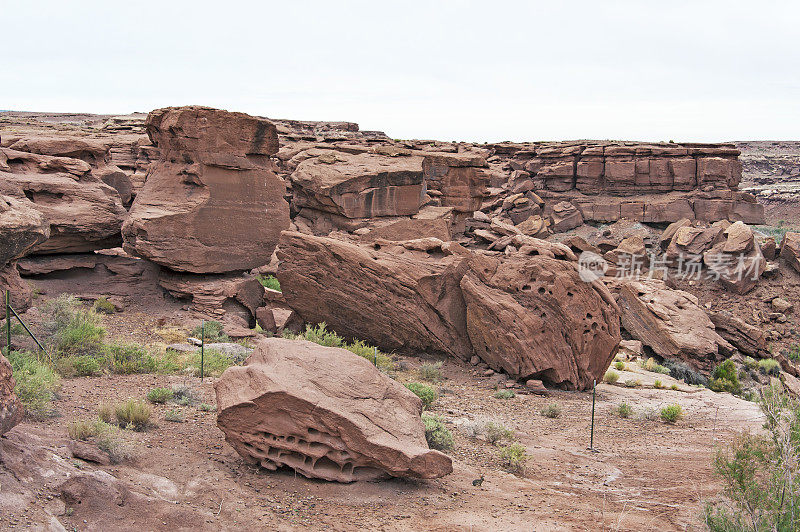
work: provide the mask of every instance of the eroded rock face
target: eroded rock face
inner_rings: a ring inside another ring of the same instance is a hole
[[[460,212],[470,213],[479,209],[489,183],[489,176],[485,159],[479,156],[470,154],[432,154],[424,157],[423,166],[424,177],[428,189],[439,192],[442,206],[451,206]]]
[[[50,234],[49,224],[39,211],[35,209],[34,205],[26,199],[21,199],[5,196],[0,196],[0,265],[4,265],[13,259],[20,258],[34,246],[46,240]]]
[[[10,364],[4,356],[0,353],[0,435],[5,433],[21,421],[24,415],[24,410],[22,405],[19,401],[14,392],[15,381],[12,375],[12,369]]]
[[[147,126],[148,135],[160,150],[160,159],[150,167],[147,179],[132,205],[129,218],[123,227],[124,247],[128,251],[174,270],[197,273],[218,273],[250,269],[268,263],[282,230],[289,227],[289,209],[284,197],[285,185],[273,172],[269,156],[277,152],[278,142],[275,127],[270,121],[243,114],[199,107],[157,109],[148,115]]]
[[[294,205],[337,214],[349,218],[360,218],[382,216],[401,216],[417,214],[423,203],[426,189],[423,177],[422,158],[408,155],[390,156],[371,153],[350,154],[339,152],[330,152],[302,161],[291,176],[294,187]]]
[[[613,358],[620,340],[619,314],[611,295],[602,283],[586,283],[581,280],[573,263],[540,256],[526,256],[520,253],[502,259],[494,257],[476,258],[473,266],[460,281],[466,306],[467,330],[476,354],[494,369],[502,370],[517,379],[536,378],[567,389],[586,389],[605,372]]]
[[[226,439],[245,460],[271,470],[286,466],[307,477],[344,482],[371,480],[387,477],[437,478],[453,472],[449,456],[428,448],[420,415],[422,410],[421,400],[403,386],[384,375],[367,360],[343,349],[324,347],[312,342],[271,338],[259,342],[243,367],[230,367],[215,384],[219,412],[217,422]]]
[[[362,246],[339,240],[287,231],[282,234],[278,255],[280,263],[277,275],[288,305],[300,314],[305,321],[312,323],[325,322],[342,336],[365,339],[387,351],[412,349],[441,353],[468,360],[473,352],[466,332],[465,309],[459,282],[467,266],[468,251],[453,243],[449,248],[455,252],[433,251],[429,254],[407,250],[400,245],[390,246],[391,252],[382,251],[382,245]]]
[[[0,190],[5,195],[21,200],[29,200],[35,208],[50,223],[50,237],[32,249],[31,253],[66,253],[85,252],[118,246],[121,242],[120,229],[126,214],[119,193],[92,174],[92,166],[80,159],[43,155],[0,148]]]
[[[696,297],[684,291],[670,289],[661,280],[628,281],[621,285],[619,293],[619,305],[622,311],[622,325],[633,337],[652,349],[656,354],[664,358],[680,360],[700,371],[708,372],[734,348],[716,332],[714,324],[699,305]]]
[[[255,323],[256,310],[265,302],[264,289],[254,275],[243,274],[199,275],[162,271],[158,278],[158,283],[172,295],[177,298],[191,301],[192,309],[203,314],[221,317],[228,314],[241,316],[247,322]]]
[[[284,231],[278,253],[279,261],[278,275],[287,304],[309,323],[325,322],[343,336],[363,339],[386,350],[436,352],[468,360],[476,353],[491,366],[519,379],[533,377],[567,389],[585,389],[606,370],[619,340],[619,317],[613,299],[601,283],[588,284],[580,280],[575,264],[576,256],[567,246],[517,234],[507,236],[515,251],[504,257],[469,252],[457,244],[430,237],[399,242],[378,240],[366,245]]]
[[[752,229],[740,221],[729,226],[723,233],[724,241],[716,244],[704,254],[704,262],[709,269],[728,290],[743,294],[754,288],[766,267],[766,261],[762,255],[760,247],[756,242]]]

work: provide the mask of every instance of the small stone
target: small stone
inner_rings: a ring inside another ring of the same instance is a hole
[[[786,313],[792,310],[793,306],[790,302],[785,299],[780,297],[775,297],[777,298],[772,299],[771,304],[774,310],[779,313]]]
[[[480,361],[480,359],[478,356],[474,355],[473,355],[470,360],[470,364],[474,366],[478,365]]]
[[[490,376],[494,375],[494,370],[490,369],[488,369],[483,372],[483,376]]]

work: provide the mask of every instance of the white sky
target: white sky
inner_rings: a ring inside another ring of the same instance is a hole
[[[800,1],[601,1],[489,2],[405,0],[401,2],[328,0],[271,2],[136,0],[70,1],[0,0],[0,109],[72,112],[125,113],[172,105],[199,104],[278,118],[357,121],[363,129],[379,129],[394,137],[481,141],[595,138],[601,139],[718,141],[737,139],[800,139]]]

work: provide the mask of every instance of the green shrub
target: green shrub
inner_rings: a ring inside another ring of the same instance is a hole
[[[705,511],[706,524],[711,531],[782,531],[798,530],[800,499],[800,465],[797,458],[800,454],[800,402],[783,394],[779,388],[768,388],[763,392],[760,406],[766,418],[765,427],[769,434],[752,434],[744,432],[725,449],[718,452],[714,460],[715,473],[722,478],[724,485],[723,494],[728,500],[717,505],[707,504]]]
[[[173,390],[168,388],[157,387],[150,390],[147,394],[147,400],[152,403],[157,404],[163,404],[165,403],[173,398]]]
[[[102,421],[110,425],[115,419],[114,408],[113,406],[105,403],[101,403],[98,408],[98,418]]]
[[[11,332],[12,336],[16,336],[26,334],[25,328],[21,324],[16,322],[12,322],[11,328]],[[7,334],[7,324],[5,319],[0,327],[0,338],[5,339]]]
[[[116,343],[104,346],[103,350],[108,368],[112,373],[122,374],[154,373],[158,365],[154,358],[150,356],[145,348],[137,344],[128,344]]]
[[[54,334],[55,347],[58,352],[68,354],[94,354],[101,349],[106,332],[100,323],[100,318],[94,311],[78,309],[73,315],[70,321]]]
[[[753,358],[747,355],[744,359],[744,364],[747,368],[752,369],[754,370],[758,368],[758,361]]]
[[[616,408],[616,412],[620,417],[625,418],[629,418],[633,413],[632,407],[625,402],[621,402]]]
[[[374,364],[380,369],[387,371],[390,371],[394,369],[394,365],[391,358],[376,348],[365,343],[359,340],[356,340],[351,343],[345,344],[341,346],[359,356],[368,360]]]
[[[428,414],[423,414],[422,418],[424,425],[426,439],[430,448],[443,451],[453,449],[454,445],[454,439],[452,434],[439,416]]]
[[[438,397],[438,394],[434,388],[425,384],[416,382],[412,382],[405,384],[405,387],[411,391],[422,400],[423,408],[425,409],[429,408]]]
[[[118,428],[106,423],[100,422],[99,431],[96,437],[96,443],[99,448],[107,453],[114,464],[130,460],[136,458],[136,452],[134,444],[124,439]]]
[[[637,388],[642,386],[642,384],[641,380],[637,379],[629,379],[624,382],[624,383],[626,387],[633,388]]]
[[[200,402],[199,397],[195,389],[189,387],[184,385],[174,385],[171,390],[173,395],[172,400],[177,403],[183,406],[195,405]]]
[[[541,414],[546,417],[551,418],[558,418],[561,414],[561,409],[559,405],[555,403],[551,403],[545,407],[541,410]]]
[[[664,388],[664,386],[661,380],[657,379],[654,381],[654,385],[653,385],[655,389],[660,389]]]
[[[663,407],[660,412],[660,416],[662,420],[668,423],[674,424],[683,417],[683,410],[681,406],[677,404],[674,404]]]
[[[780,365],[778,361],[774,359],[768,358],[770,359],[763,359],[759,361],[759,368],[762,373],[766,375],[778,376],[780,373]]]
[[[525,469],[525,464],[529,457],[526,453],[526,448],[522,445],[518,443],[513,443],[507,446],[501,447],[499,454],[500,461],[503,468],[514,474],[520,475],[524,473]]]
[[[434,363],[428,363],[422,364],[418,371],[419,377],[423,380],[435,383],[441,381],[443,378],[441,370],[442,361]]]
[[[226,369],[234,364],[230,357],[224,353],[211,349],[205,349],[202,357],[203,375],[207,377],[219,377]],[[192,354],[189,358],[187,368],[191,371],[194,376],[199,377],[201,372],[201,354],[199,351]]]
[[[614,365],[615,369],[619,371],[621,371],[625,370],[626,366],[626,364],[622,361],[616,361]]]
[[[504,439],[509,440],[513,440],[514,438],[513,432],[500,423],[490,421],[486,423],[484,430],[487,442],[493,444],[493,445]]]
[[[219,321],[206,321],[205,323],[197,326],[190,332],[190,336],[203,339],[207,343],[229,342],[230,340],[229,336],[224,333],[223,326]]]
[[[113,314],[116,310],[116,308],[112,302],[108,300],[105,296],[101,296],[93,304],[92,308],[95,312],[105,314]]]
[[[178,409],[171,409],[165,413],[164,417],[165,421],[175,422],[182,423],[184,420],[184,416],[182,412]]]
[[[496,391],[494,395],[494,398],[499,399],[510,399],[515,397],[516,395],[514,391],[507,389],[503,389]]]
[[[288,339],[304,339],[328,347],[339,347],[350,351],[359,356],[368,360],[384,371],[390,371],[394,369],[394,365],[390,357],[373,346],[371,346],[360,340],[355,340],[350,343],[348,343],[341,337],[334,332],[326,330],[327,324],[323,322],[315,326],[307,324],[304,332],[300,335],[296,335],[285,329],[282,332],[281,337]]]
[[[675,391],[679,390],[679,388],[677,384],[672,384],[670,387],[671,390]]]
[[[618,381],[619,377],[619,375],[616,371],[612,370],[609,370],[605,373],[604,378],[605,382],[609,383],[610,384],[614,384]]]
[[[81,355],[77,356],[68,356],[55,359],[55,366],[57,371],[61,376],[68,377],[79,376],[77,377],[92,376],[98,374],[101,369],[101,365],[97,358],[87,355]]]
[[[321,322],[315,326],[307,323],[305,331],[302,335],[303,339],[328,347],[340,347],[345,343],[343,339],[333,331],[327,331],[325,322]]]
[[[29,414],[35,417],[51,416],[54,412],[52,402],[55,397],[54,393],[58,388],[60,384],[59,376],[51,367],[40,361],[31,353],[27,351],[11,351],[8,357],[16,383],[14,389],[15,393]]]
[[[100,420],[80,420],[69,423],[67,430],[69,438],[73,440],[84,441],[99,434],[100,426],[103,422]]]
[[[256,277],[260,283],[265,287],[277,291],[281,291],[281,287],[279,281],[275,276],[271,275],[260,275]]]
[[[800,344],[793,344],[790,349],[789,353],[787,356],[788,359],[792,361],[800,361]]]
[[[669,374],[670,370],[664,366],[658,364],[654,357],[650,357],[641,365],[645,370],[665,374]]]
[[[142,401],[134,399],[130,399],[125,402],[117,403],[114,408],[115,417],[119,425],[128,428],[132,428],[135,430],[142,430],[148,426],[152,411],[151,407]]]
[[[198,407],[200,411],[207,412],[215,412],[216,410],[216,406],[205,403],[201,403]]]

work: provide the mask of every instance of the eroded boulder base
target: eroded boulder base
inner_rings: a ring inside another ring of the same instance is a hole
[[[226,439],[245,460],[271,470],[288,467],[307,477],[344,482],[390,477],[437,478],[452,472],[452,461],[448,456],[427,447],[421,415],[422,408],[420,399],[404,387],[383,374],[368,361],[344,349],[325,347],[306,341],[271,338],[259,342],[243,367],[229,367],[215,385],[219,413],[217,422]]]

